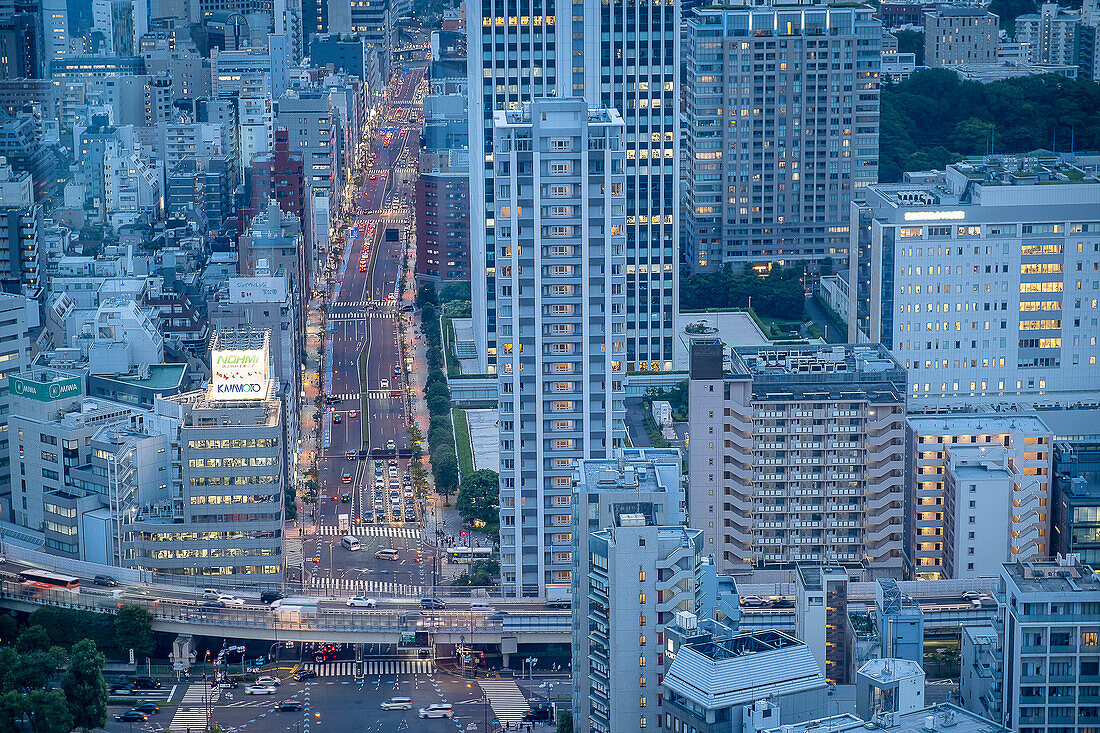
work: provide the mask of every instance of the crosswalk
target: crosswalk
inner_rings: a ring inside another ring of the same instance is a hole
[[[206,729],[207,719],[207,710],[212,708],[221,695],[221,689],[205,683],[189,685],[172,719],[171,730],[176,731],[202,731]]]
[[[517,685],[513,680],[504,679],[482,681],[478,683],[488,699],[494,714],[501,723],[517,723],[521,721],[525,713],[530,710],[530,706]]]
[[[302,539],[287,537],[285,542],[286,564],[291,567],[296,567],[302,565],[304,558],[302,543]]]
[[[302,665],[303,669],[314,672],[320,677],[334,677],[355,676],[357,664],[364,676],[425,674],[430,675],[434,670],[434,662],[430,660],[368,660],[359,663],[348,661],[344,662],[306,663]]]
[[[322,536],[345,536],[349,533],[358,537],[386,537],[390,538],[418,540],[421,535],[420,527],[400,527],[388,525],[363,525],[352,527],[347,531],[341,531],[338,527],[330,525],[320,525],[317,533]]]
[[[373,300],[357,301],[341,301],[333,302],[332,308],[355,307],[371,307],[388,309],[389,313],[393,313],[392,304],[387,301],[377,301]]]
[[[323,589],[328,592],[336,592],[340,591],[358,595],[381,595],[401,597],[417,597],[425,594],[426,590],[423,586],[384,581],[363,580],[346,578],[310,578],[309,587]]]

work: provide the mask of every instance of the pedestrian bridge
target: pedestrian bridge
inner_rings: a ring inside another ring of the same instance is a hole
[[[27,612],[46,606],[113,614],[122,604],[142,606],[153,615],[153,629],[158,632],[275,641],[398,644],[411,633],[426,632],[432,643],[500,644],[505,639],[520,644],[567,643],[571,640],[570,611],[521,610],[490,614],[461,611],[424,611],[404,609],[353,609],[334,604],[305,610],[250,606],[205,607],[197,601],[155,597],[152,589],[143,597],[100,595],[56,589],[29,588],[24,584],[4,580],[0,585],[0,607]]]

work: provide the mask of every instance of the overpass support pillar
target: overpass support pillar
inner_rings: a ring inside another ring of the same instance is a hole
[[[189,670],[196,657],[193,646],[193,639],[192,635],[186,634],[180,634],[174,639],[171,654],[171,660],[175,671],[181,672]]]
[[[510,666],[510,659],[511,655],[517,653],[518,649],[518,641],[517,637],[501,637],[502,666],[507,670]]]

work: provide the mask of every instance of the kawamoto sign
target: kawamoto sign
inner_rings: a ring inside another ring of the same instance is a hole
[[[48,402],[81,395],[83,391],[82,379],[78,378],[62,378],[45,382],[21,378],[13,375],[8,377],[9,394],[25,397],[42,402]]]
[[[262,400],[267,396],[269,376],[267,351],[263,349],[254,350],[215,350],[212,354],[212,377],[209,398],[213,400]]]

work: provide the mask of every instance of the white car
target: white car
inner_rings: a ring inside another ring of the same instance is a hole
[[[756,595],[748,595],[740,597],[740,605],[747,607],[762,607],[767,605],[768,601],[763,597]]]
[[[375,608],[377,604],[376,599],[364,597],[365,596],[356,596],[348,599],[346,603],[347,606],[352,607]]]
[[[380,708],[384,710],[411,710],[413,706],[411,698],[405,697],[393,697],[384,701],[380,704]]]
[[[418,715],[419,718],[453,718],[453,710],[451,705],[447,703],[430,704],[427,708],[419,708]]]
[[[276,687],[269,685],[250,685],[244,689],[244,694],[249,695],[271,695],[276,694]]]
[[[227,594],[223,594],[218,596],[217,600],[228,605],[244,605],[245,601],[242,599],[232,595]]]
[[[281,685],[281,681],[279,678],[272,676],[260,676],[254,684],[264,686],[277,686]]]

